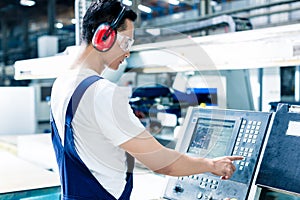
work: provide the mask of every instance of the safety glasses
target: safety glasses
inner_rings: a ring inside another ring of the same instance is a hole
[[[123,33],[117,32],[117,41],[121,49],[125,52],[130,51],[131,48],[134,42],[134,39],[133,39],[128,36],[121,34]]]

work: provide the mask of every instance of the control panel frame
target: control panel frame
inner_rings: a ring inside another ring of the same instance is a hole
[[[234,121],[234,128],[233,126],[229,142],[226,147],[224,155],[239,155],[244,156],[244,160],[233,162],[235,163],[237,170],[230,180],[220,180],[220,178],[210,173],[206,173],[184,177],[170,177],[164,194],[164,198],[169,199],[223,199],[225,198],[232,199],[246,200],[253,186],[253,182],[264,142],[268,129],[269,123],[271,119],[272,113],[251,111],[216,109],[205,109],[197,107],[190,107],[188,110],[183,127],[180,131],[179,138],[175,149],[180,152],[193,156],[200,156],[192,153],[188,153],[189,147],[193,138],[193,134],[199,134],[195,129],[199,120],[204,119],[206,120],[211,119],[213,120]],[[202,122],[199,122],[198,129]],[[202,155],[199,157],[206,157]]]

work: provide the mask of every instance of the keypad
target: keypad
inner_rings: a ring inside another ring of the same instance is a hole
[[[207,178],[204,177],[200,179],[199,186],[201,188],[206,188],[217,189],[219,182],[216,180],[208,178]]]
[[[237,169],[241,171],[245,169],[245,167],[248,167],[250,163],[250,158],[252,157],[253,153],[253,148],[256,142],[259,132],[261,125],[261,121],[250,121],[252,120],[246,121],[248,120],[243,119],[238,135],[238,137],[235,144],[233,152],[233,155],[237,155],[245,157],[242,161],[238,161],[234,162],[237,164]]]
[[[241,172],[241,173],[250,166],[252,168],[250,159],[253,159],[254,149],[257,140],[261,125],[261,121],[252,121],[250,120],[248,121],[244,119],[243,118],[239,131],[233,151],[233,155],[237,155],[245,157],[242,159],[244,160],[236,161],[235,162],[237,171]],[[208,190],[217,190],[219,185],[219,181],[209,177],[205,177],[205,175],[190,175],[192,176],[178,177],[179,182],[180,181],[189,181],[187,182],[193,181],[197,182],[198,186],[203,189]]]
[[[182,177],[178,177],[178,180],[182,181],[184,180],[188,180],[186,179],[192,180],[199,181],[199,187],[205,189],[205,188],[209,188],[214,190],[218,188],[219,181],[218,180],[204,177],[201,176],[203,175],[192,175],[190,176]]]

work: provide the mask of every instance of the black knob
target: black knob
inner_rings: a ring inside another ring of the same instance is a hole
[[[174,187],[174,191],[177,193],[182,193],[184,190],[181,186],[177,185]]]

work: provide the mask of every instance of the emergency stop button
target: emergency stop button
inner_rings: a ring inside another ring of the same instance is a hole
[[[181,186],[177,185],[174,187],[174,191],[177,193],[182,193],[184,190]]]

